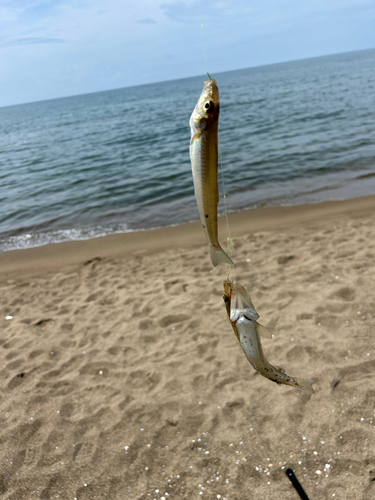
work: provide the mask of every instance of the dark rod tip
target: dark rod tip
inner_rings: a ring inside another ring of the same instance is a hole
[[[291,468],[287,468],[285,472],[288,477],[302,500],[309,500],[309,499],[302,487]]]

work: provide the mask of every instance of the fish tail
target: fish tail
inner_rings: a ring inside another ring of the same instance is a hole
[[[210,255],[213,266],[216,267],[219,263],[223,262],[228,264],[234,267],[234,263],[233,262],[220,246],[216,248],[210,246]]]
[[[310,379],[306,379],[298,378],[294,377],[294,381],[296,382],[296,386],[303,390],[305,392],[310,394],[314,394],[315,392],[312,386],[312,385],[314,382],[314,380]]]

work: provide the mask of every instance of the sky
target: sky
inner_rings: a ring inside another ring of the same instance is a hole
[[[374,0],[166,0],[0,0],[0,106],[4,106],[187,77],[206,74],[206,65],[211,74],[224,71],[375,47],[375,4]]]

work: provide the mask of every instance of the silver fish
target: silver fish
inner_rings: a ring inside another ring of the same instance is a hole
[[[217,207],[219,199],[218,184],[218,124],[220,108],[219,93],[216,81],[212,79],[204,82],[203,91],[193,112],[190,119],[191,134],[190,153],[195,192],[201,222],[209,245],[212,264],[216,266],[221,262],[234,266],[233,262],[221,247],[218,241],[217,212]]]
[[[243,286],[237,283],[235,284],[228,279],[223,282],[224,288],[224,300],[228,316],[233,329],[248,360],[255,370],[265,377],[279,384],[283,384],[296,387],[306,392],[311,394],[315,392],[312,386],[313,380],[288,376],[283,368],[271,365],[266,359],[264,355],[259,336],[272,337],[269,331],[256,321],[259,317],[249,296]]]

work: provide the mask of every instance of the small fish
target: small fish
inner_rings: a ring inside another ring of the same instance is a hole
[[[228,316],[233,329],[248,360],[255,370],[265,377],[279,384],[283,384],[293,386],[311,394],[315,392],[312,386],[314,380],[291,377],[287,374],[283,368],[271,365],[266,359],[264,355],[259,336],[271,338],[272,336],[268,330],[256,321],[259,317],[251,300],[244,287],[237,283],[235,284],[228,279],[223,282],[224,288],[224,300]]]
[[[233,262],[221,247],[218,241],[217,212],[217,207],[219,199],[218,184],[218,124],[220,108],[219,91],[215,80],[211,79],[204,82],[203,91],[193,112],[190,119],[191,135],[190,154],[195,192],[200,218],[210,249],[210,255],[213,266],[217,266],[221,262],[234,266]]]

